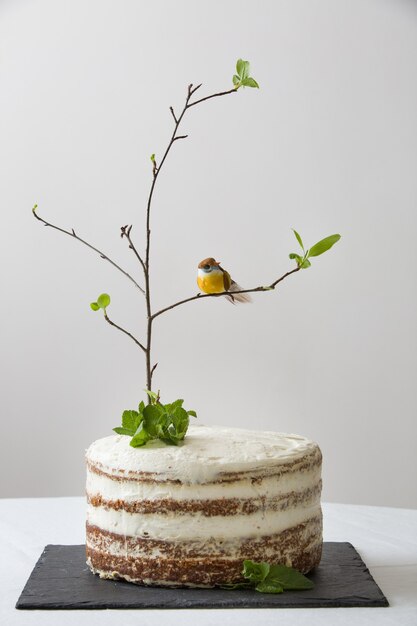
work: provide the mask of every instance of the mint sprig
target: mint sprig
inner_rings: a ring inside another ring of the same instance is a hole
[[[152,391],[146,390],[151,402],[147,405],[141,400],[137,410],[125,410],[122,415],[122,426],[113,429],[117,434],[126,435],[131,437],[130,445],[133,447],[140,447],[144,445],[149,441],[158,439],[170,445],[179,445],[184,438],[187,432],[189,424],[189,416],[198,417],[194,410],[187,411],[182,407],[184,400],[180,399],[168,404],[162,404],[159,398],[159,394]]]
[[[233,83],[236,89],[241,87],[245,87],[260,88],[257,82],[254,78],[250,77],[250,65],[249,61],[245,61],[239,58],[236,64],[236,73],[233,77]]]
[[[315,586],[312,581],[295,569],[284,565],[271,565],[265,562],[256,562],[249,560],[245,560],[243,564],[243,569],[242,573],[248,582],[225,585],[221,586],[226,589],[232,589],[253,588],[257,591],[263,593],[281,593],[287,590],[298,590],[311,589]]]
[[[305,269],[311,266],[309,258],[321,255],[332,247],[336,243],[341,239],[341,235],[337,234],[331,235],[321,240],[315,244],[309,249],[305,250],[303,242],[301,237],[297,231],[293,229],[294,234],[302,250],[302,255],[293,252],[289,254],[289,258],[295,260],[299,268]]]

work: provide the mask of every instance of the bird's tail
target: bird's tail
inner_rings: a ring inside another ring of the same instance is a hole
[[[235,282],[233,280],[229,288],[230,295],[225,296],[231,303],[236,304],[237,302],[242,303],[248,303],[252,302],[252,299],[248,293],[234,293],[234,292],[242,290],[243,288]]]

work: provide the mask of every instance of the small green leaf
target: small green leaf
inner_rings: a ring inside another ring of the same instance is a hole
[[[37,210],[38,206],[39,205],[35,204],[32,209],[32,212],[35,213],[36,213],[36,208]]]
[[[259,85],[256,80],[251,77],[247,77],[247,78],[242,79],[241,84],[245,87],[259,88]]]
[[[236,75],[234,75],[233,78],[233,83],[235,86],[236,87],[240,86],[240,77]]]
[[[96,311],[100,309],[99,304],[98,306],[97,302],[93,302],[89,304],[91,305],[90,306],[93,311]]]
[[[145,407],[145,404],[142,400],[139,404],[138,409],[140,414],[144,414],[143,413]]]
[[[322,254],[331,248],[334,244],[340,240],[341,236],[339,234],[335,234],[325,238],[321,240],[311,247],[308,253],[308,257],[318,256]]]
[[[135,447],[140,447],[146,444],[147,442],[150,438],[144,426],[144,422],[142,421],[130,442],[130,446]]]
[[[196,419],[197,415],[196,412],[193,410],[191,410],[187,412],[189,416],[195,417]]]
[[[267,593],[271,594],[278,593],[282,593],[284,590],[282,586],[277,583],[273,582],[269,582],[268,579],[266,580],[261,582],[257,584],[256,588],[255,586],[256,591],[263,593]]]
[[[303,261],[303,257],[302,257],[296,253],[290,253],[289,256],[290,259],[296,260],[298,266],[302,266],[301,265]]]
[[[104,293],[100,295],[97,300],[97,305],[100,307],[98,308],[105,309],[110,303],[110,297],[108,294]]]
[[[262,582],[267,576],[269,572],[270,566],[267,562],[261,562],[257,563],[250,560],[244,560],[243,576],[252,582]]]
[[[158,399],[158,395],[157,393],[147,389],[144,390],[151,399],[153,404],[155,404]]]
[[[145,407],[143,411],[144,425],[148,434],[152,438],[158,438],[163,436],[164,413],[164,409],[162,405],[154,404],[150,404]]]
[[[311,266],[311,265],[310,261],[306,258],[304,259],[303,259],[300,265],[299,264],[300,268],[305,269]]]
[[[121,427],[116,427],[112,429],[114,430],[113,431],[117,433],[117,434],[133,436],[135,432],[133,429],[133,431],[129,429]]]
[[[123,428],[131,430],[133,435],[137,429],[143,418],[137,411],[131,410],[125,410],[122,415],[122,424]]]
[[[305,252],[303,243],[301,237],[298,232],[294,229],[292,229],[294,233],[296,238],[300,245],[303,251],[304,252]]]
[[[153,163],[155,160],[155,154],[153,154],[150,156],[150,159]]]
[[[310,589],[314,587],[314,583],[312,581],[295,569],[284,565],[271,565],[269,573],[266,582],[275,583],[279,584],[285,589]]]
[[[236,64],[236,70],[238,77],[243,78],[244,66],[245,62],[241,59],[238,59],[238,60]]]

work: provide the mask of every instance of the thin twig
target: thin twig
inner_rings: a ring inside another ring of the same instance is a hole
[[[64,229],[46,221],[38,215],[35,208],[32,211],[35,218],[42,222],[46,226],[50,227],[68,235],[74,238],[82,243],[100,255],[101,258],[107,261],[111,264],[122,273],[144,294],[146,293],[143,288],[135,281],[133,277],[124,270],[104,253],[100,250],[77,235],[73,229],[70,231]]]
[[[230,90],[210,95],[195,101],[188,104],[187,108],[190,108],[202,102],[213,98],[238,92],[236,88],[234,88],[230,89]],[[191,92],[194,93],[195,89]]]
[[[143,260],[132,241],[130,234],[132,229],[132,225],[128,226],[128,225],[121,227],[121,238],[126,237],[129,243],[129,248],[132,249],[135,255],[139,261],[145,273],[146,273],[146,268]]]
[[[111,320],[110,319],[105,311],[104,312],[104,317],[107,322],[112,326],[116,328],[128,336],[145,352],[146,352],[146,348],[130,333],[115,323]]]
[[[238,294],[258,292],[271,291],[275,289],[276,285],[292,274],[293,274],[301,269],[300,267],[296,267],[296,268],[286,273],[268,286],[261,286],[249,289],[244,289],[232,292],[226,291],[218,293],[202,294],[199,293],[195,296],[182,300],[160,310],[152,315],[152,319],[154,319],[160,315],[170,310],[188,302],[205,298],[227,296],[233,296]]]
[[[176,117],[172,106],[169,107],[175,122],[176,124],[177,122],[178,121]]]

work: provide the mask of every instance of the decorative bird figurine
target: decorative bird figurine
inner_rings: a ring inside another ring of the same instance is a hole
[[[246,303],[251,301],[249,294],[243,293],[233,293],[242,289],[231,277],[229,273],[220,266],[220,262],[217,262],[214,258],[210,257],[201,261],[198,266],[197,283],[201,291],[208,294],[217,293],[221,293],[225,291],[230,293],[224,296],[233,304],[236,302]]]

